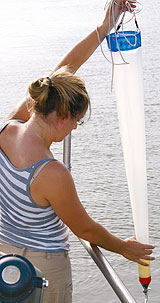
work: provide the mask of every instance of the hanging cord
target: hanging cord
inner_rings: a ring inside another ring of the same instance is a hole
[[[124,25],[125,24],[129,22],[134,18],[135,19],[135,23],[138,31],[139,29],[138,24],[136,18],[136,14],[142,10],[142,5],[141,8],[136,10],[136,9],[133,10],[128,0],[126,4],[125,5],[124,7],[123,1],[121,5],[116,2],[116,0],[110,0],[112,1],[107,0],[106,4],[104,9],[106,9],[108,5],[109,7],[109,33],[111,30],[111,12],[112,14],[114,28],[116,35],[115,33],[116,44],[117,42],[117,47],[123,62],[126,64],[128,64],[124,59],[121,52],[118,43],[116,34],[122,26],[122,30]],[[116,22],[114,14],[114,5],[121,6],[124,11],[123,15],[119,24],[117,28],[116,27]],[[134,15],[125,23],[124,22],[125,15],[127,11],[132,14]],[[123,36],[129,44],[133,46],[128,40],[127,38],[127,34],[124,34],[123,30],[122,33],[118,33]],[[109,36],[109,45],[111,49],[110,38],[110,34]],[[141,5],[139,2],[135,1],[136,4],[140,4]],[[136,42],[135,40],[135,46],[136,44],[137,40]],[[111,55],[112,57],[112,53],[111,51]],[[136,36],[135,39],[136,41]],[[133,36],[135,36],[134,34]],[[116,64],[115,62],[114,64]]]
[[[124,3],[119,4],[115,1],[117,0],[107,0],[104,9],[110,8],[109,9],[109,33],[111,30],[111,15],[112,17],[113,26],[115,33],[115,37],[118,50],[119,53],[122,60],[122,62],[120,63],[115,63],[114,60],[112,52],[110,50],[111,60],[108,59],[103,50],[99,34],[98,29],[98,27],[96,30],[98,39],[102,54],[107,61],[112,64],[112,75],[111,86],[111,90],[112,92],[114,73],[114,66],[117,65],[129,64],[130,63],[126,62],[119,47],[117,36],[118,31],[122,28],[122,32],[118,34],[124,36],[124,37],[128,43],[133,46],[137,43],[137,39],[135,35],[133,34],[134,38],[135,36],[135,41],[134,45],[133,45],[129,42],[127,38],[127,34],[124,33],[123,28],[124,24],[129,22],[134,18],[137,29],[139,31],[138,23],[137,22],[136,17],[136,13],[140,12],[142,9],[142,5],[140,9],[133,9],[130,4],[128,0],[124,6]],[[114,14],[114,6],[116,5],[122,8],[123,14],[120,22],[116,28],[116,22]],[[133,16],[125,23],[124,22],[124,20],[126,12],[128,12],[132,14]],[[111,45],[110,36],[109,34],[109,47],[111,50]],[[140,4],[141,5],[139,2],[135,1],[136,4]]]

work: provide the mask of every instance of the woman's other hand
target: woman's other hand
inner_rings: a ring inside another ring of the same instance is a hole
[[[124,241],[125,243],[122,254],[124,257],[128,259],[144,266],[148,266],[149,264],[144,261],[146,260],[154,260],[155,258],[150,256],[152,253],[155,246],[147,244],[143,244],[139,242],[136,241],[136,237],[133,237],[129,238]]]

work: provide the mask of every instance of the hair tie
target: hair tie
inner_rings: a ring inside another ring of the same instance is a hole
[[[46,77],[49,81],[49,86],[51,89],[52,85],[52,82],[50,77]]]

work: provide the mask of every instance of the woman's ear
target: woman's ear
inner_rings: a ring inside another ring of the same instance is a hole
[[[64,125],[65,121],[67,118],[63,117],[57,117],[57,124],[61,127]]]
[[[64,119],[62,118],[58,118],[58,124],[59,126],[63,126],[64,122]]]

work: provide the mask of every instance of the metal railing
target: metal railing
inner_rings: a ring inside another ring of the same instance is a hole
[[[100,250],[96,245],[91,244],[88,242],[81,239],[79,239],[82,244],[91,257],[94,261],[108,282],[111,286],[115,293],[122,303],[136,303],[136,302],[116,273],[107,260]],[[68,169],[71,170],[71,134],[70,134],[64,139],[63,144],[63,162]]]

